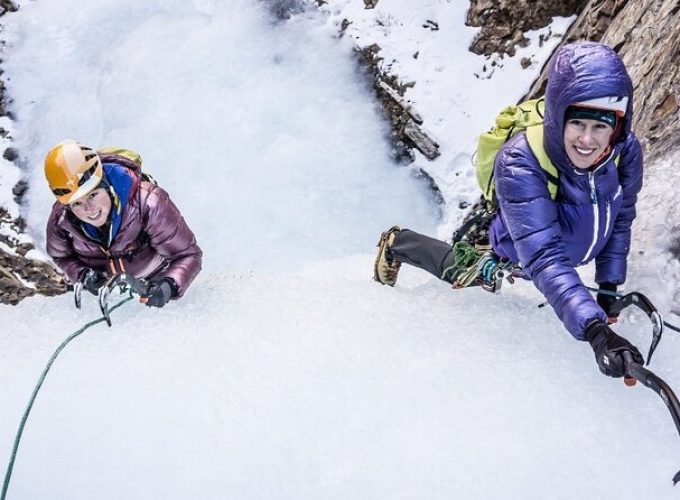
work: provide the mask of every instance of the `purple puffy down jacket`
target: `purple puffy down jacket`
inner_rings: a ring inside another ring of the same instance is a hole
[[[122,205],[117,232],[108,246],[87,236],[80,221],[60,203],[55,203],[48,221],[46,242],[47,252],[72,283],[77,280],[81,271],[89,267],[110,273],[124,270],[139,278],[159,280],[167,277],[173,279],[177,289],[176,298],[181,297],[199,272],[202,264],[202,253],[193,234],[177,208],[170,199],[166,191],[152,183],[141,180],[137,168],[119,157],[113,164],[103,157],[105,171],[125,183],[128,194]],[[115,189],[117,183],[111,182]]]
[[[557,54],[552,64],[545,97],[544,148],[559,172],[559,186],[556,201],[550,199],[547,176],[530,149],[524,133],[518,134],[506,143],[496,158],[494,172],[499,210],[491,224],[491,243],[496,253],[521,265],[526,275],[544,295],[570,333],[577,339],[583,339],[585,327],[595,319],[606,321],[606,315],[585,287],[574,268],[595,259],[595,282],[600,283],[624,284],[637,196],[642,186],[643,167],[641,145],[631,130],[633,85],[621,60],[609,47],[593,42],[565,45]],[[629,96],[629,103],[623,125],[614,143],[614,155],[594,170],[579,170],[571,164],[564,146],[564,118],[567,107],[574,103],[605,96]],[[613,158],[619,156],[618,169]]]

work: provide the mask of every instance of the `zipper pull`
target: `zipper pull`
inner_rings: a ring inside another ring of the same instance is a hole
[[[593,204],[597,204],[597,196],[594,179],[594,173],[592,172],[590,173],[589,174],[589,183],[590,187],[591,203]]]

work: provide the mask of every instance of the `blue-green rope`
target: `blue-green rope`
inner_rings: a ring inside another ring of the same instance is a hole
[[[6,496],[21,438],[25,425],[38,393],[52,365],[57,357],[67,344],[80,335],[86,330],[93,326],[106,320],[103,316],[86,324],[63,341],[55,351],[49,360],[38,381],[34,389],[26,409],[22,417],[15,440],[7,470],[5,475],[2,492],[0,500],[6,500]],[[109,309],[112,311],[116,309],[133,298],[132,294]]]
[[[473,281],[476,274],[476,265],[483,253],[477,250],[474,246],[464,241],[459,241],[454,244],[452,249],[453,255],[453,261],[442,273],[439,279],[453,283],[457,281],[462,283],[462,287],[467,286]],[[460,277],[464,275],[469,275],[465,278]]]

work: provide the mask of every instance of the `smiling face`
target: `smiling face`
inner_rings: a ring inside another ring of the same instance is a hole
[[[104,188],[97,188],[81,200],[75,202],[69,205],[74,215],[82,221],[96,227],[100,227],[108,221],[108,217],[111,210],[112,204],[111,199]]]
[[[590,119],[584,119],[576,118],[566,120],[564,131],[564,143],[567,154],[569,158],[575,167],[581,169],[586,169],[594,165],[599,158],[606,150],[610,143],[614,129],[609,125],[601,121]]]

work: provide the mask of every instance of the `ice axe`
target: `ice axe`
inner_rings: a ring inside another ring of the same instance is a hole
[[[150,285],[145,279],[136,278],[132,275],[127,273],[120,273],[111,276],[103,286],[99,290],[98,298],[101,312],[108,326],[111,327],[112,325],[109,313],[109,295],[114,288],[119,287],[122,292],[129,290],[131,297],[133,292],[141,296],[140,301],[144,303],[150,287]]]
[[[650,388],[659,395],[669,410],[677,431],[680,435],[680,401],[667,383],[650,370],[635,362],[630,351],[624,350],[622,354],[625,366],[624,383],[628,386],[634,386],[637,381]],[[618,298],[612,305],[610,310],[615,313],[619,313],[627,307],[634,305],[643,311],[649,318],[653,325],[652,340],[647,356],[646,365],[650,363],[652,355],[659,344],[665,326],[674,331],[680,331],[677,327],[664,321],[653,303],[644,295],[638,292],[633,292],[626,294],[621,294],[608,292]],[[680,481],[680,470],[673,477],[674,486]]]
[[[670,413],[676,428],[680,435],[680,403],[672,390],[667,383],[651,371],[639,364],[633,361],[632,354],[628,351],[623,351],[622,355],[624,359],[626,377],[631,378],[640,382],[644,385],[650,388],[659,395],[667,407]],[[676,485],[680,480],[680,470],[673,476],[673,484]]]
[[[618,315],[624,309],[632,305],[636,306],[644,312],[649,318],[652,323],[653,328],[652,333],[652,341],[647,355],[646,366],[650,364],[652,356],[658,345],[661,339],[665,323],[657,309],[647,297],[641,293],[635,291],[623,295],[617,294],[617,298],[611,306],[610,311]]]

